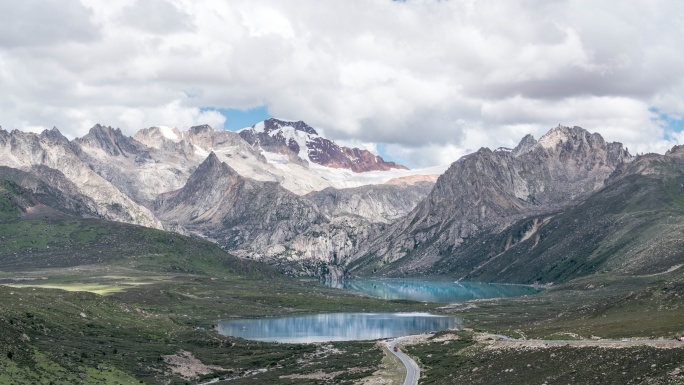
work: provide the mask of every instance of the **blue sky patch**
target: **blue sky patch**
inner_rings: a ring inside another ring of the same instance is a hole
[[[266,106],[261,106],[246,110],[227,108],[203,108],[200,110],[205,111],[210,110],[219,112],[227,118],[222,128],[229,130],[234,131],[247,127],[250,127],[261,121],[271,118]]]
[[[678,116],[674,116],[666,114],[661,112],[655,108],[650,108],[651,112],[658,114],[656,120],[664,123],[666,130],[666,139],[670,139],[668,132],[680,132],[684,131],[684,117]]]

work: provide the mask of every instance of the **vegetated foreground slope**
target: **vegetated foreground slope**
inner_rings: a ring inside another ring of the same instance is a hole
[[[0,191],[2,254],[0,258],[0,279],[15,286],[0,286],[0,349],[6,358],[0,358],[0,383],[25,384],[44,383],[123,383],[180,384],[218,377],[230,378],[232,383],[320,383],[322,376],[335,383],[351,383],[376,371],[381,353],[370,344],[354,343],[317,346],[266,344],[219,336],[208,330],[218,320],[238,316],[263,316],[306,311],[414,310],[451,311],[468,316],[472,326],[484,326],[518,336],[516,329],[530,336],[550,337],[556,332],[580,335],[663,337],[684,330],[681,301],[684,290],[676,271],[653,276],[603,274],[577,279],[541,295],[527,298],[483,301],[437,309],[420,303],[381,301],[349,295],[304,282],[284,279],[263,265],[234,258],[210,243],[138,226],[71,217],[59,207],[47,206],[32,192],[10,182],[3,182]],[[656,158],[654,162],[635,162],[619,172],[603,191],[582,203],[608,207],[600,215],[618,215],[668,210],[675,212],[683,201],[677,160]],[[549,351],[570,364],[549,365],[533,352],[505,351],[490,354],[484,350],[456,357],[449,344],[414,352],[428,365],[429,379],[439,379],[444,372],[446,356],[453,374],[480,381],[493,373],[488,366],[473,372],[472,360],[492,366],[491,370],[511,369],[500,365],[526,360],[536,368],[522,380],[540,380],[545,369],[563,371],[557,379],[585,378],[594,379],[613,361],[614,356],[591,351],[595,364],[583,369],[582,352],[564,349]],[[659,367],[656,371],[649,365],[667,365],[681,353],[631,349],[640,361],[626,371],[627,381],[670,378]],[[107,296],[40,289],[47,283],[63,288],[75,283],[109,284],[125,280],[145,283]],[[42,204],[53,211],[42,210],[43,215],[27,215]],[[519,378],[497,374],[501,381]],[[626,196],[626,205],[612,198]],[[54,265],[45,270],[44,260]],[[655,178],[661,185],[643,178]]]
[[[209,242],[141,226],[90,218],[81,218],[69,214],[69,207],[51,207],[43,203],[43,198],[4,178],[0,183],[0,269],[4,271],[50,268],[61,268],[94,264],[128,263],[131,267],[151,266],[169,271],[192,272],[193,268],[200,272],[206,272],[204,264],[220,264],[224,270],[236,273],[252,271],[256,273],[261,270],[275,274],[272,269],[242,260],[230,255]]]
[[[300,312],[374,309],[415,310],[425,305],[381,301],[328,289],[313,283],[288,279],[266,265],[237,259],[210,242],[134,225],[74,217],[43,204],[31,192],[4,179],[0,184],[0,353],[0,384],[78,384],[117,383],[182,384],[221,377],[234,379],[233,383],[272,381],[279,383],[312,383],[316,381],[279,380],[280,376],[330,371],[337,382],[348,383],[374,372],[382,354],[370,343],[343,343],[328,347],[299,345],[283,346],[239,340],[216,335],[211,324],[230,317],[278,315]],[[37,207],[41,207],[41,215],[25,217]],[[104,296],[83,292],[101,290],[112,294]],[[311,364],[303,370],[302,361]]]

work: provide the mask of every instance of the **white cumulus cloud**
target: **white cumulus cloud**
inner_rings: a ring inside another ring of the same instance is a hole
[[[386,154],[415,168],[449,162],[480,147],[514,146],[527,132],[538,137],[556,124],[577,125],[602,134],[609,141],[622,141],[633,152],[664,151],[682,138],[659,113],[676,120],[684,117],[684,61],[682,46],[684,3],[677,0],[592,1],[490,0],[332,0],[323,2],[315,0],[123,0],[109,3],[96,0],[29,0],[14,2],[0,0],[0,124],[6,129],[39,130],[56,126],[69,137],[83,136],[95,122],[115,126],[130,134],[153,124],[186,128],[196,124],[222,125],[225,118],[211,108],[251,108],[264,105],[275,117],[302,120],[342,143],[363,143],[374,152],[381,142]]]

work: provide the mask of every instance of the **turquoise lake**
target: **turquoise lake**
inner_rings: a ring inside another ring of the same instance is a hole
[[[383,299],[391,300],[404,299],[425,302],[444,302],[448,303],[479,299],[510,297],[514,297],[539,293],[542,289],[529,286],[497,284],[438,281],[410,280],[384,279],[360,279],[340,282],[337,287],[355,291]]]

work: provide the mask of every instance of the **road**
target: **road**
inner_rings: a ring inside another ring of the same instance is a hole
[[[492,347],[507,348],[534,347],[541,348],[559,346],[592,347],[618,347],[649,346],[663,348],[684,348],[684,342],[675,340],[624,339],[616,340],[612,339],[592,340],[526,340],[516,339],[502,335],[496,335],[494,334],[489,336],[499,339],[491,343]],[[407,372],[404,385],[417,385],[420,377],[420,370],[416,362],[399,349],[395,352],[394,347],[401,344],[403,341],[420,336],[405,336],[396,338],[391,341],[386,342],[389,351],[399,358],[405,367]]]
[[[532,339],[526,340],[507,338],[491,343],[495,347],[506,347],[510,348],[521,347],[534,347],[539,348],[564,346],[583,347],[618,347],[622,348],[640,346],[648,346],[660,348],[684,348],[684,343],[673,339],[669,340],[633,339],[622,339],[618,340],[614,339],[586,340],[536,340]]]
[[[403,341],[411,338],[416,336],[405,336],[396,338],[391,341],[387,342],[388,350],[391,352],[401,360],[404,365],[406,369],[406,375],[404,385],[417,385],[420,377],[420,370],[417,363],[399,349],[395,353],[394,348]]]

